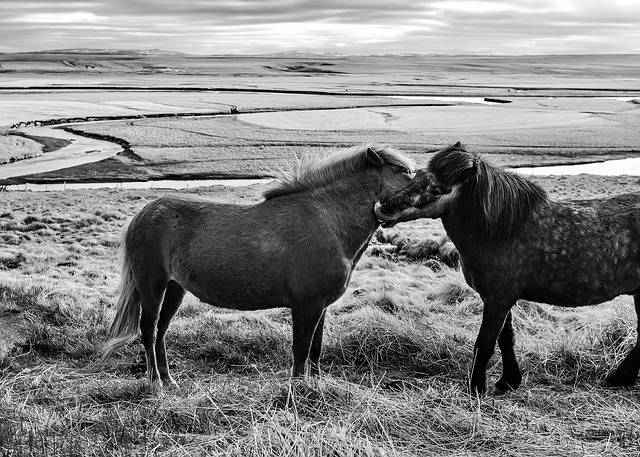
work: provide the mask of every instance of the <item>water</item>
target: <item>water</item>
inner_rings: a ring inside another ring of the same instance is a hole
[[[47,172],[56,170],[99,161],[116,155],[123,150],[119,145],[108,141],[98,140],[72,134],[61,129],[46,127],[28,127],[19,130],[29,135],[69,140],[71,144],[58,150],[46,153],[40,156],[0,165],[0,179],[4,179],[23,175]]]
[[[624,102],[628,102],[636,99],[640,99],[640,96],[634,96],[632,97],[596,97],[594,98],[601,99],[606,99],[620,101]]]
[[[111,182],[81,183],[47,184],[23,184],[7,186],[6,190],[15,191],[56,191],[78,189],[98,189],[103,188],[122,189],[147,189],[151,188],[160,189],[184,189],[217,185],[236,187],[258,184],[267,184],[274,181],[270,178],[263,179],[223,179],[201,180],[164,180],[140,182],[121,182],[117,183]]]
[[[56,138],[69,140],[71,144],[59,150],[46,153],[41,156],[12,163],[0,165],[0,179],[56,170],[98,161],[115,155],[123,150],[119,145],[107,141],[97,140],[73,134],[57,128],[43,126],[41,127],[28,127],[20,130],[24,133],[35,136]],[[153,188],[182,189],[206,186],[221,185],[234,187],[268,183],[274,179],[212,179],[208,180],[164,180],[141,182],[130,181],[126,182],[65,183],[61,184],[23,184],[6,186],[5,190],[18,191],[53,191],[79,189],[119,188],[134,189]]]
[[[38,157],[0,165],[0,179],[56,170],[101,160],[115,155],[123,150],[119,145],[106,141],[96,140],[72,134],[61,129],[42,126],[20,129],[25,133],[36,136],[62,138],[71,141],[70,145],[57,151],[49,152]],[[111,188],[160,188],[181,189],[193,187],[217,185],[240,186],[269,182],[271,180],[221,180],[197,180],[183,181],[169,180],[145,182],[100,183],[50,184],[34,184],[7,186],[7,190],[31,190],[36,191],[78,189]],[[640,157],[586,164],[516,168],[512,170],[525,175],[575,175],[584,173],[609,176],[618,175],[640,176]],[[471,103],[487,105],[495,105],[500,103],[486,100],[482,97],[416,96],[392,96],[391,98],[419,100],[428,100]],[[623,103],[640,97],[595,97],[595,98],[616,100]]]
[[[56,191],[78,189],[97,189],[104,188],[121,189],[147,189],[151,188],[184,189],[216,185],[236,187],[258,184],[267,184],[274,181],[271,177],[261,179],[222,179],[200,180],[166,180],[139,182],[106,182],[84,183],[48,184],[24,184],[7,186],[5,190],[16,191]],[[607,176],[616,176],[621,175],[640,176],[640,157],[583,164],[511,168],[510,170],[526,176],[555,176],[589,174]]]
[[[630,158],[583,164],[531,167],[512,168],[511,170],[524,175],[548,176],[557,175],[570,175],[589,174],[605,176],[617,176],[621,175],[640,176],[640,157],[636,158]]]
[[[502,104],[498,102],[488,101],[483,97],[467,97],[433,96],[418,96],[409,95],[405,96],[390,96],[389,98],[403,99],[412,100],[428,100],[437,101],[460,102],[473,103],[478,104],[493,105]]]

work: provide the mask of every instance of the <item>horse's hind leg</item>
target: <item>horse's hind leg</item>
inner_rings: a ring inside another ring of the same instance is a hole
[[[162,383],[159,373],[155,347],[156,339],[156,331],[161,307],[169,279],[162,274],[157,274],[146,271],[145,276],[148,283],[142,284],[138,280],[141,306],[140,328],[142,341],[145,350],[147,369],[147,376],[152,384]]]
[[[178,386],[170,374],[166,355],[165,336],[171,320],[177,311],[185,294],[185,290],[176,282],[172,280],[168,284],[164,296],[157,326],[157,332],[155,344],[155,351],[159,375],[163,385],[171,385]]]
[[[515,338],[512,323],[512,313],[510,310],[507,315],[503,326],[498,338],[498,345],[501,352],[503,367],[503,372],[501,377],[495,385],[491,393],[495,395],[499,395],[509,391],[517,389],[520,385],[522,377],[515,353],[514,348]]]
[[[618,367],[613,373],[609,374],[603,384],[604,387],[620,387],[633,386],[635,383],[638,376],[638,371],[640,368],[640,294],[636,294],[634,297],[634,301],[637,318],[638,318],[637,329],[638,334],[636,344]]]
[[[486,298],[484,303],[482,323],[474,347],[474,356],[472,372],[469,382],[469,390],[472,395],[484,395],[486,391],[486,368],[489,360],[494,352],[497,339],[502,330],[504,324],[513,302]]]
[[[293,342],[292,346],[294,359],[292,373],[292,377],[299,377],[305,375],[305,365],[310,353],[311,344],[318,327],[324,315],[324,300],[310,304],[300,310],[300,306],[292,306]],[[317,342],[321,346],[321,340]],[[319,349],[317,354],[319,357]]]

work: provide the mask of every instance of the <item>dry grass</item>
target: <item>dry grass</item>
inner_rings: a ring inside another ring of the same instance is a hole
[[[381,232],[368,254],[361,261],[345,296],[329,309],[325,327],[325,344],[321,361],[324,373],[319,379],[289,380],[291,333],[289,310],[242,312],[214,309],[188,295],[168,334],[169,356],[180,389],[154,392],[143,383],[144,359],[139,342],[128,346],[106,365],[99,365],[96,358],[111,319],[118,277],[117,250],[121,229],[138,209],[164,191],[101,190],[37,194],[5,193],[0,205],[0,316],[4,327],[16,330],[14,346],[0,365],[0,448],[6,456],[113,455],[338,456],[477,455],[635,455],[640,453],[640,433],[636,391],[603,390],[599,384],[635,341],[635,315],[626,297],[602,306],[573,311],[524,301],[514,311],[517,347],[525,377],[520,391],[498,398],[473,399],[465,393],[465,381],[482,308],[480,300],[465,283],[459,271],[443,263],[444,231],[435,221],[420,221]],[[222,201],[257,201],[260,189],[213,188],[196,191]],[[501,367],[497,356],[488,373],[490,380],[497,380]]]
[[[35,141],[31,139],[13,134],[8,134],[0,128],[0,164],[37,156],[42,155],[42,146]]]

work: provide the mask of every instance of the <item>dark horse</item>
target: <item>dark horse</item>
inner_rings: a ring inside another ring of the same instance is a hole
[[[103,349],[105,358],[136,336],[139,325],[146,354],[147,374],[152,383],[175,384],[168,370],[164,335],[187,290],[206,303],[220,307],[247,310],[288,307],[292,310],[293,334],[293,376],[303,375],[308,357],[313,375],[317,373],[321,348],[325,308],[345,292],[353,270],[379,225],[373,210],[375,202],[403,186],[414,176],[414,165],[411,160],[389,147],[370,145],[340,151],[321,160],[299,166],[298,170],[266,192],[264,201],[254,205],[222,204],[191,196],[165,196],[147,205],[133,218],[123,237],[123,265],[117,311],[110,332],[112,338]]]
[[[486,367],[497,342],[502,354],[503,372],[492,392],[497,394],[516,389],[520,385],[522,376],[515,356],[511,309],[518,299],[522,299],[567,307],[577,307],[602,303],[622,294],[633,294],[636,313],[640,315],[640,194],[628,194],[606,199],[559,202],[550,199],[541,187],[518,175],[492,166],[476,154],[467,152],[459,143],[435,154],[425,169],[418,170],[415,179],[401,190],[376,204],[375,213],[384,225],[421,218],[440,218],[449,236],[459,251],[463,273],[469,285],[478,292],[484,303],[482,322],[475,345],[474,360],[469,387],[472,393],[484,394],[486,387]],[[616,370],[606,378],[605,386],[633,386],[640,366],[640,342],[638,342]]]

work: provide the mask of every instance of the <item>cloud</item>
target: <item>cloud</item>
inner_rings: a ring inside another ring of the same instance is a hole
[[[90,12],[51,12],[49,13],[30,13],[12,18],[7,19],[8,22],[31,24],[65,24],[88,23],[96,23],[105,21],[109,18],[97,16]]]
[[[367,53],[408,52],[443,53],[579,53],[600,52],[625,53],[640,52],[640,2],[633,0],[325,0],[229,0],[222,1],[176,0],[14,0],[0,2],[0,43],[4,52],[79,47],[149,48],[161,48],[198,54],[221,53],[264,53],[291,50]]]

